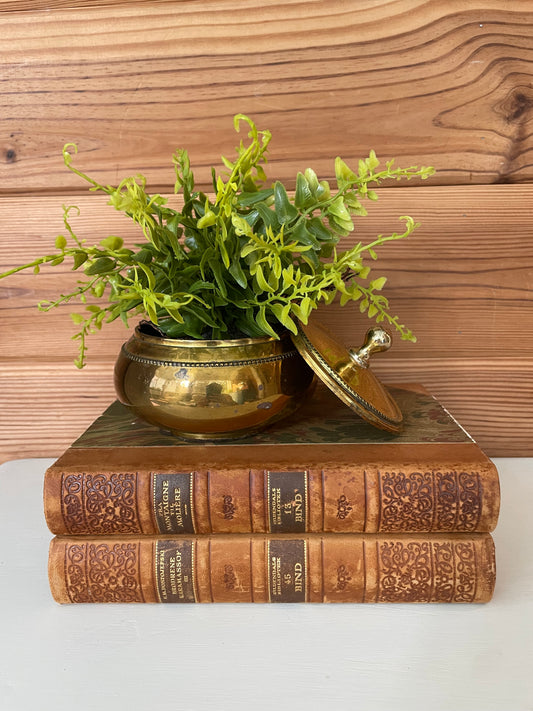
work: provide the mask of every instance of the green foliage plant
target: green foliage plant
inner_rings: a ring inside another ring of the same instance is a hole
[[[78,368],[85,364],[86,336],[119,317],[128,327],[129,317],[141,315],[154,323],[167,338],[216,339],[267,336],[278,337],[281,328],[296,332],[296,319],[305,324],[320,303],[330,304],[339,294],[341,304],[358,300],[361,312],[396,329],[403,339],[415,341],[414,334],[389,313],[388,301],[381,293],[386,277],[371,277],[368,262],[377,259],[376,249],[388,241],[406,238],[418,226],[411,217],[402,216],[403,230],[341,251],[336,245],[355,228],[353,218],[368,214],[363,203],[379,199],[374,189],[384,181],[429,177],[435,171],[430,167],[396,168],[392,159],[382,168],[373,150],[352,169],[338,156],[335,161],[335,187],[317,177],[312,168],[298,173],[293,196],[279,180],[269,185],[264,169],[271,132],[258,129],[251,119],[239,113],[233,118],[236,132],[243,121],[248,127],[248,141],[240,141],[234,160],[221,157],[226,170],[218,175],[212,168],[213,196],[197,191],[187,151],[181,148],[174,153],[175,194],[182,193],[182,208],[172,208],[164,196],[146,193],[146,179],[141,175],[126,178],[116,187],[101,184],[73,166],[76,144],[66,144],[62,152],[65,166],[90,184],[90,190],[108,194],[109,204],[132,219],[141,229],[145,241],[134,249],[127,248],[119,236],[109,236],[92,246],[77,237],[71,224],[71,215],[80,211],[73,206],[63,208],[65,232],[55,239],[55,252],[1,274],[1,278],[29,268],[38,273],[44,264],[55,266],[72,259],[73,269],[83,273],[76,289],[52,301],[42,301],[38,308],[45,311],[76,300],[83,305],[82,313],[70,314],[80,330],[73,338],[79,340]]]

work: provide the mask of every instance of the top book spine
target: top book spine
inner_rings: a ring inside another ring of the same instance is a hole
[[[491,532],[497,524],[500,501],[498,473],[493,463],[443,407],[419,386],[406,386],[393,392],[406,418],[401,436],[392,436],[367,425],[328,391],[322,391],[288,423],[281,423],[264,433],[232,443],[187,443],[132,417],[128,409],[116,403],[110,406],[46,473],[44,492],[45,515],[49,528],[55,535],[136,535],[238,533],[414,533]]]
[[[490,532],[496,526],[500,500],[498,476],[494,465],[489,461],[468,462],[464,466],[448,461],[437,467],[425,463],[337,466],[331,464],[326,468],[274,470],[240,468],[202,469],[179,472],[179,467],[158,471],[66,471],[59,467],[51,467],[46,473],[44,494],[45,514],[49,528],[55,534],[87,535],[253,533],[304,533],[337,532],[341,533]]]

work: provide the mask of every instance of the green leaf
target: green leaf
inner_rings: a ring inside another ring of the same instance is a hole
[[[354,225],[351,219],[349,220],[344,220],[333,215],[330,219],[330,225],[343,235],[346,235],[350,232],[354,230]]]
[[[316,197],[318,201],[322,202],[329,199],[331,195],[331,192],[329,184],[327,181],[320,181],[319,185],[316,191]]]
[[[234,163],[233,163],[223,156],[221,156],[221,159],[224,165],[230,172],[232,171],[234,167]]]
[[[262,292],[267,292],[272,293],[274,290],[269,284],[265,278],[263,270],[261,264],[255,264],[255,271],[254,275],[258,285]]]
[[[317,195],[317,191],[319,187],[319,182],[315,171],[308,167],[305,171],[305,177],[312,193],[315,198]]]
[[[311,312],[317,305],[312,301],[310,297],[307,296],[302,299],[300,303],[294,302],[291,303],[291,310],[296,316],[304,325],[308,323],[308,319]]]
[[[317,251],[308,251],[304,253],[303,252],[302,257],[303,261],[312,267],[313,271],[319,270],[320,266],[320,260]],[[311,249],[310,247],[306,249]]]
[[[218,247],[220,256],[222,259],[223,264],[226,269],[229,269],[230,265],[230,258],[228,250],[225,241],[225,236],[220,232],[217,236],[216,242]]]
[[[156,283],[155,277],[151,269],[146,265],[142,263],[139,263],[138,266],[141,270],[146,276],[148,281],[148,287],[154,292]]]
[[[266,308],[264,304],[260,306],[260,307],[256,315],[256,321],[262,332],[273,337],[278,338],[278,336],[272,327],[269,323],[266,318]]]
[[[107,249],[111,251],[115,251],[120,249],[123,245],[123,239],[117,236],[110,236],[100,241],[100,245]]]
[[[257,210],[266,228],[270,227],[274,232],[278,232],[281,226],[277,214],[264,203],[258,203],[256,206],[256,210]]]
[[[314,217],[306,223],[307,230],[312,233],[317,239],[323,242],[327,242],[336,243],[338,239],[324,224],[321,219],[317,217]]]
[[[259,211],[256,209],[252,209],[248,214],[244,215],[244,218],[252,228],[253,227],[259,219],[260,217]]]
[[[275,211],[279,221],[282,224],[288,223],[294,220],[299,214],[297,209],[290,202],[285,188],[281,182],[277,181],[274,186],[274,201]]]
[[[217,285],[221,295],[226,298],[227,296],[227,288],[225,278],[223,271],[223,267],[219,260],[215,258],[210,258],[208,261],[209,266],[213,273]]]
[[[371,172],[374,172],[377,167],[379,167],[380,163],[380,162],[377,158],[375,151],[372,149],[366,162]]]
[[[86,267],[84,271],[86,275],[93,275],[104,274],[109,272],[113,270],[115,266],[115,261],[108,257],[100,257],[94,262]]]
[[[262,202],[267,200],[273,196],[274,192],[272,188],[268,188],[270,189],[265,189],[254,192],[242,192],[237,198],[237,203],[239,206],[246,207],[254,205],[259,202]]]
[[[78,325],[82,324],[85,320],[85,318],[83,315],[76,313],[71,313],[70,316],[74,324]]]
[[[299,171],[297,175],[294,203],[297,208],[304,208],[314,203],[314,196],[309,183],[304,175]]]
[[[339,195],[331,204],[327,209],[328,215],[333,215],[339,218],[343,221],[350,221],[351,223],[351,218],[350,214],[346,208],[343,197]]]
[[[283,323],[283,305],[279,303],[272,303],[274,304],[270,304],[270,309],[274,315],[278,320],[281,323]]]
[[[198,220],[197,225],[198,228],[201,229],[214,225],[217,219],[217,215],[212,211],[208,209],[205,212],[203,216]]]
[[[208,309],[202,307],[194,303],[190,303],[182,307],[184,314],[190,313],[194,315],[196,319],[197,319],[203,323],[212,327],[217,327],[219,324],[213,317]]]
[[[259,245],[254,242],[247,242],[249,243],[245,244],[241,250],[240,255],[243,259],[244,258],[253,253],[257,251],[261,251]]]
[[[100,298],[103,294],[105,290],[106,285],[104,281],[100,280],[92,287],[92,291],[94,295],[98,298]]]
[[[298,243],[311,247],[316,250],[320,250],[320,244],[316,237],[308,229],[309,220],[302,220],[297,223],[296,227],[292,230],[291,236],[295,238]]]
[[[190,294],[194,294],[198,292],[206,291],[210,291],[214,288],[212,283],[201,280],[197,280],[188,287],[188,291]]]
[[[236,213],[233,213],[231,217],[233,226],[237,235],[242,236],[249,236],[253,235],[253,230],[248,221]]]
[[[247,287],[247,278],[241,266],[240,261],[234,260],[231,264],[228,270],[235,280],[239,285],[243,289]]]
[[[272,265],[271,270],[268,276],[268,283],[272,290],[273,291],[277,291],[279,286],[279,280],[281,276],[282,270],[281,262],[278,257]]]
[[[374,280],[373,280],[369,283],[369,287],[370,289],[378,291],[382,290],[384,286],[387,281],[387,277],[381,277]]]
[[[55,245],[56,249],[63,251],[67,245],[67,241],[65,237],[62,235],[58,235],[55,241]]]
[[[296,282],[294,278],[294,268],[292,264],[282,270],[282,286],[283,290],[287,289],[288,287],[296,285]]]
[[[87,261],[88,257],[86,253],[82,252],[77,252],[74,254],[73,261],[74,261],[73,270],[77,269]]]
[[[247,307],[246,309],[239,312],[235,319],[235,325],[242,333],[251,337],[256,337],[264,335],[263,330],[258,325],[254,317],[254,311],[252,307]]]
[[[283,326],[295,334],[298,332],[296,324],[290,316],[291,302],[286,303],[288,304],[283,305],[276,303],[270,305],[270,309]]]
[[[146,291],[143,295],[143,302],[144,308],[149,318],[153,323],[157,324],[158,322],[155,299],[154,295]]]
[[[367,216],[368,212],[364,206],[357,198],[353,193],[349,193],[345,195],[345,204],[349,209],[349,210],[352,215],[363,216]]]
[[[335,160],[335,173],[339,189],[344,189],[348,185],[350,185],[357,181],[357,176],[347,165],[341,158],[337,156]]]
[[[148,249],[142,249],[131,257],[134,262],[145,264],[150,264],[153,258],[152,252]]]
[[[326,305],[327,305],[331,304],[334,300],[336,296],[337,292],[333,289],[323,295],[323,299]]]

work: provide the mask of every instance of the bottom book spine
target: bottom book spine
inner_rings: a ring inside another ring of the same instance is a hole
[[[114,602],[119,603],[267,602],[434,603],[482,603],[490,600],[495,586],[495,549],[490,534],[419,535],[411,534],[391,536],[375,534],[235,535],[117,538],[55,537],[50,544],[49,577],[52,595],[58,603]]]

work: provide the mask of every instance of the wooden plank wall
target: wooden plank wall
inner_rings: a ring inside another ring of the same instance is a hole
[[[375,363],[377,372],[386,382],[420,381],[429,387],[492,456],[533,455],[533,220],[533,5],[527,0],[431,0],[287,0],[262,3],[252,0],[129,2],[77,0],[0,0],[0,271],[47,252],[62,227],[62,204],[77,204],[82,211],[74,226],[80,236],[96,240],[115,232],[134,242],[137,236],[131,225],[62,166],[61,148],[68,140],[79,144],[78,164],[104,182],[115,183],[127,174],[145,173],[152,191],[172,191],[171,154],[177,146],[189,148],[199,182],[208,186],[211,167],[235,145],[231,116],[242,111],[273,132],[268,173],[293,185],[296,172],[311,165],[322,178],[332,178],[334,156],[342,155],[348,163],[374,149],[382,160],[396,157],[399,165],[434,165],[438,172],[428,183],[380,189],[380,199],[347,242],[398,229],[398,215],[410,214],[423,225],[409,240],[384,246],[375,270],[389,277],[387,294],[394,310],[419,336],[416,346],[396,340],[392,351]],[[68,338],[74,331],[66,308],[42,315],[34,304],[57,294],[72,276],[64,266],[35,275],[20,274],[0,283],[0,459],[58,455],[113,398],[112,363],[128,332],[114,323],[92,339],[88,367],[79,373],[72,364],[75,348]],[[354,309],[332,307],[322,318],[350,345],[358,343],[369,322]]]

